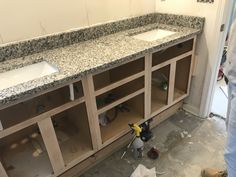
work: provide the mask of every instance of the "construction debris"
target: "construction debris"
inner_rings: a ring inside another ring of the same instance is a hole
[[[145,177],[143,176],[148,177],[156,177],[156,171],[155,167],[151,169],[147,169],[144,165],[140,164],[139,164],[137,168],[135,170],[130,177]]]

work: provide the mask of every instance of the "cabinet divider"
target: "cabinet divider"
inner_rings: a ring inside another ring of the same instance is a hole
[[[94,90],[93,78],[91,74],[84,79],[83,80],[83,86],[84,92],[87,102],[86,101],[86,105],[88,112],[88,117],[90,122],[91,120],[92,125],[94,126],[91,128],[95,130],[92,130],[93,135],[90,137],[92,137],[93,145],[95,149],[100,149],[102,146],[102,141],[101,134],[100,130],[98,117],[97,112],[97,108],[95,95]]]
[[[60,173],[65,167],[64,161],[62,155],[57,139],[56,135],[52,122],[51,117],[47,117],[49,118],[43,120],[39,122],[38,123],[39,128],[48,154],[51,164],[55,174]]]
[[[145,112],[144,116],[146,120],[147,119],[150,117],[151,111],[151,83],[152,85],[151,80],[152,74],[151,70],[152,66],[152,54],[147,54],[145,57],[145,101],[144,105],[145,107],[144,112]]]
[[[175,80],[176,64],[176,62],[175,62],[171,64],[170,67],[169,83],[168,92],[168,105],[169,105],[173,102],[174,98],[174,94]]]
[[[94,87],[92,82],[91,81],[92,78],[86,78],[82,79],[82,84],[84,92],[86,108],[88,116],[88,119],[90,130],[92,141],[94,151],[95,149],[96,151],[99,147],[101,136],[100,137],[99,123],[97,117],[96,111],[96,107],[95,96],[92,96],[91,93],[93,93],[93,89]],[[90,79],[90,83],[88,83],[88,79]]]

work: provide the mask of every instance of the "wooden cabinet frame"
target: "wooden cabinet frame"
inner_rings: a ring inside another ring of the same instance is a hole
[[[88,158],[89,159],[93,155],[99,153],[101,157],[106,154],[101,152],[108,152],[107,150],[110,146],[123,137],[127,136],[130,130],[128,126],[125,130],[117,134],[105,142],[103,142],[99,123],[99,115],[113,108],[122,103],[129,101],[138,96],[143,95],[143,117],[140,121],[132,123],[138,123],[140,124],[154,117],[154,125],[156,125],[167,118],[172,113],[182,106],[182,101],[189,93],[191,78],[194,72],[196,63],[195,59],[196,37],[183,41],[193,40],[192,50],[153,66],[152,63],[152,54],[156,52],[146,54],[145,56],[140,56],[131,61],[134,63],[140,59],[144,58],[143,70],[110,83],[104,87],[95,90],[94,81],[94,75],[100,74],[99,73],[87,75],[81,81],[84,95],[79,98],[75,98],[73,86],[74,83],[68,83],[62,86],[68,86],[70,91],[70,102],[66,103],[41,114],[30,119],[24,121],[5,129],[0,130],[0,139],[10,135],[34,124],[38,124],[47,151],[53,168],[54,172],[51,176],[58,176],[75,166],[80,166],[80,162],[81,162]],[[59,113],[61,113],[82,103],[85,103],[87,112],[89,128],[93,150],[80,157],[69,164],[65,165],[60,148],[58,144],[51,117]],[[170,67],[168,82],[169,82],[168,91],[167,104],[159,109],[152,112],[151,108],[152,100],[151,96],[152,94],[152,73],[166,66]],[[144,87],[107,105],[99,109],[97,107],[96,100],[97,96],[108,92],[141,77],[144,77]],[[189,56],[190,63],[189,74],[187,84],[187,88],[186,93],[174,100],[175,80],[177,62]],[[3,164],[0,161],[0,176],[8,177],[7,173],[4,168]],[[49,90],[40,94],[44,94],[54,90]],[[29,99],[33,99],[36,95],[34,97],[30,97],[22,101]],[[0,110],[6,108],[4,105]],[[87,166],[92,164],[87,162]],[[114,68],[110,68],[107,70],[111,70]],[[66,176],[66,174],[61,176]],[[57,88],[63,87],[61,86]]]

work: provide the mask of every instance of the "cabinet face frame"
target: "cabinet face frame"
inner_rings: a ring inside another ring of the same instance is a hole
[[[149,53],[144,56],[138,56],[132,60],[115,67],[109,68],[106,71],[137,60],[144,57],[144,70],[110,84],[101,89],[95,90],[94,86],[93,77],[94,74],[90,74],[81,79],[56,87],[53,89],[42,92],[39,94],[20,100],[19,102],[25,101],[35,97],[60,88],[81,81],[83,89],[84,96],[75,100],[60,106],[33,118],[15,125],[0,132],[0,138],[2,138],[36,123],[38,124],[43,136],[44,142],[50,157],[50,160],[54,170],[54,174],[51,176],[57,176],[68,170],[80,162],[113,142],[124,135],[123,133],[116,136],[103,143],[99,123],[98,115],[102,112],[97,109],[96,100],[96,96],[109,91],[140,77],[144,77],[144,88],[135,94],[126,96],[119,101],[123,102],[129,100],[138,95],[143,93],[144,101],[144,119],[138,122],[140,124],[153,117],[179,102],[189,95],[191,79],[194,72],[194,68],[196,67],[195,55],[196,41],[196,36],[185,40],[183,42],[194,39],[192,51],[187,52],[152,67],[152,53]],[[67,165],[65,165],[57,140],[53,133],[54,129],[51,120],[52,116],[67,110],[81,103],[85,103],[88,117],[88,121],[92,141],[93,151],[90,152],[83,157],[78,159]],[[151,112],[151,96],[152,72],[167,66],[170,65],[169,83],[168,92],[168,104],[157,111]],[[175,100],[173,99],[174,95],[175,76],[176,66],[176,62],[191,55],[191,60],[187,93]],[[0,161],[0,176],[8,177]],[[48,138],[48,134],[52,134],[53,142]],[[168,48],[178,44],[178,43],[168,46]],[[115,107],[112,104],[109,108]],[[56,146],[56,151],[52,150]],[[127,128],[127,133],[130,131]],[[4,108],[5,107],[1,107],[0,110]],[[10,105],[6,105],[8,108]],[[102,71],[95,74],[103,72]]]
[[[152,80],[151,82],[152,77],[152,73],[150,72],[152,68],[152,54],[147,54],[145,57],[145,100],[144,107],[145,105],[144,114],[145,120],[148,120],[150,118],[151,112],[151,88]]]
[[[51,164],[55,174],[57,174],[61,172],[64,169],[65,165],[60,148],[58,143],[54,129],[52,122],[51,117],[48,118],[43,120],[39,122],[38,123],[39,128],[47,150]]]
[[[157,65],[152,66],[151,71],[152,72],[153,72],[164,67],[168,65],[170,65],[169,83],[168,94],[168,104],[165,106],[153,112],[152,112],[150,117],[153,117],[160,113],[169,107],[173,105],[187,97],[189,95],[191,80],[191,78],[193,74],[193,69],[195,62],[196,64],[195,59],[196,41],[196,36],[192,37],[180,42],[181,43],[191,40],[193,40],[193,43],[192,50],[175,57]],[[187,58],[187,57],[191,57],[190,60],[190,70],[188,80],[188,84],[186,92],[186,94],[184,94],[178,98],[174,100],[175,79],[176,65],[177,62],[182,59]],[[177,43],[167,47],[169,48],[179,44],[180,43]],[[151,55],[152,57],[152,54],[157,52],[161,50],[156,50],[158,51],[154,51]]]
[[[98,149],[101,149],[113,142],[125,134],[121,133],[116,136],[115,136],[104,142],[102,141],[102,137],[99,122],[99,115],[105,111],[112,109],[116,106],[133,98],[145,92],[145,63],[146,59],[144,55],[139,55],[132,60],[117,66],[115,66],[106,70],[101,71],[87,76],[87,82],[85,85],[86,89],[89,90],[90,104],[90,114],[93,114],[94,118],[94,129],[95,127],[97,145]],[[139,62],[141,62],[137,60],[142,60],[143,62],[143,71],[138,72],[118,80],[103,87],[96,90],[94,85],[94,81],[95,77],[94,76],[108,71],[119,67],[123,65],[138,61]],[[144,77],[144,88],[140,89],[135,92],[121,98],[110,104],[109,104],[102,108],[98,109],[97,107],[96,100],[96,96],[97,96],[110,91],[114,89],[129,83],[134,80],[137,79],[142,78],[140,77]],[[145,119],[144,119],[139,122],[139,123],[143,123]],[[126,134],[129,130],[129,127],[126,132]]]

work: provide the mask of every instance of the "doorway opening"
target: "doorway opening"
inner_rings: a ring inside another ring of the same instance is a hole
[[[221,118],[226,119],[227,115],[228,99],[228,88],[224,78],[224,72],[223,70],[225,62],[227,59],[228,41],[228,39],[231,27],[234,20],[236,20],[235,17],[235,4],[236,0],[234,0],[233,5],[232,12],[230,18],[227,19],[229,19],[228,26],[227,34],[223,44],[224,48],[220,63],[220,66],[218,67],[217,80],[216,84],[215,85],[213,97],[212,101],[210,117],[216,116]]]

